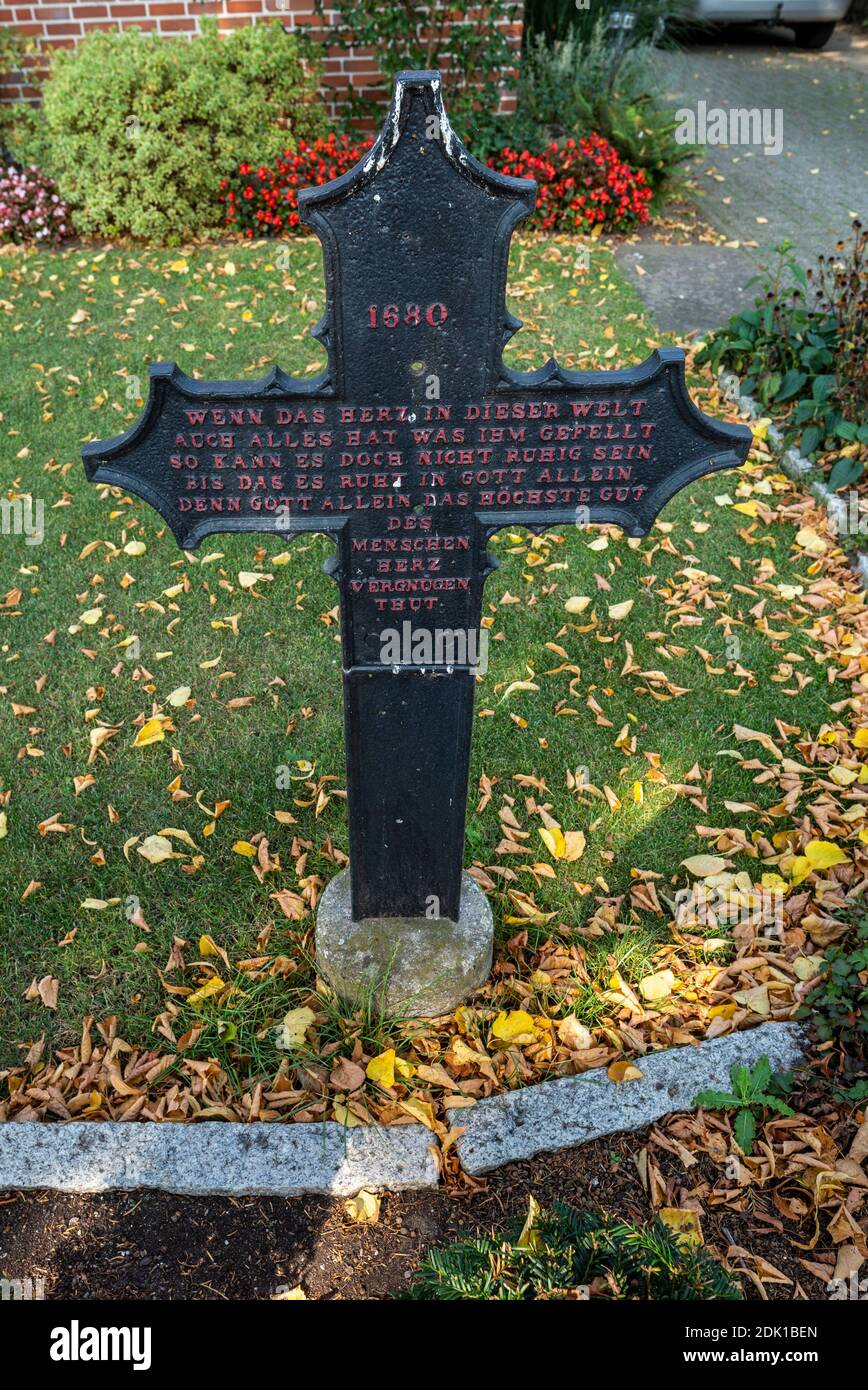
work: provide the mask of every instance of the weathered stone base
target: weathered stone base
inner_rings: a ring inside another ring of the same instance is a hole
[[[374,994],[374,1002],[388,1013],[427,1017],[449,1013],[486,980],[491,968],[493,948],[493,917],[484,892],[470,875],[463,874],[458,923],[448,919],[371,918],[356,922],[352,918],[349,870],[345,870],[330,881],[318,905],[315,932],[316,966],[342,998],[354,1000]]]

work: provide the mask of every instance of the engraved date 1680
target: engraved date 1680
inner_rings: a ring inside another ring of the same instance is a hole
[[[368,310],[368,326],[372,329],[383,328],[394,329],[401,325],[410,327],[419,326],[424,322],[433,327],[442,325],[448,319],[448,310],[445,304],[437,301],[426,306],[418,304],[408,303],[402,306],[397,304],[387,304],[383,306],[371,305]]]

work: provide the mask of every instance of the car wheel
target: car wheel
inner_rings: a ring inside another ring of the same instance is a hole
[[[794,26],[795,38],[796,45],[801,48],[816,50],[823,48],[831,37],[836,27],[835,21],[798,24]]]

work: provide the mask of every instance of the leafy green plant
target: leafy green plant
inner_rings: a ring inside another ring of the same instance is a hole
[[[36,167],[45,174],[51,174],[51,151],[43,108],[23,101],[18,101],[0,107],[0,157],[21,167]]]
[[[3,26],[0,30],[0,78],[4,78],[8,74],[21,66],[25,54],[28,50],[28,45],[25,37],[20,31]]]
[[[834,1098],[845,1103],[854,1104],[861,1104],[868,1100],[868,1078],[862,1077],[848,1086],[834,1086],[832,1093]]]
[[[850,243],[839,241],[832,256],[819,256],[816,268],[807,270],[807,277],[814,289],[817,311],[834,319],[838,329],[839,347],[845,356],[846,370],[841,373],[837,386],[837,398],[843,412],[850,419],[862,420],[868,410],[868,229],[856,218],[852,225],[853,236]]]
[[[305,38],[285,32],[279,23],[242,27],[221,38],[213,21],[204,20],[202,33],[190,41],[142,34],[136,31],[92,33],[77,48],[57,53],[42,95],[50,144],[50,168],[73,211],[79,231],[101,235],[125,234],[171,243],[221,224],[220,184],[245,158],[256,164],[279,156],[300,138],[311,139],[322,133],[328,123],[318,94],[319,58]]]
[[[798,441],[800,451],[809,458],[825,447],[868,444],[868,424],[861,423],[868,400],[868,371],[865,348],[868,335],[868,270],[865,231],[856,221],[852,246],[847,254],[844,242],[838,245],[839,260],[821,258],[817,272],[805,271],[792,255],[792,244],[786,239],[775,247],[775,264],[747,283],[762,287],[753,307],[732,317],[726,327],[712,335],[697,356],[697,364],[708,363],[715,370],[726,367],[740,375],[743,393],[756,396],[765,408],[782,408],[787,414],[786,444]],[[835,489],[854,484],[862,474],[863,464],[858,457],[843,456],[832,465],[828,482]]]
[[[593,1297],[618,1300],[735,1300],[742,1297],[732,1276],[696,1243],[682,1240],[658,1221],[641,1228],[594,1211],[582,1212],[566,1204],[555,1203],[551,1211],[540,1211],[532,1198],[530,1214],[521,1233],[514,1229],[504,1238],[492,1233],[474,1238],[463,1238],[442,1249],[432,1249],[415,1274],[405,1297],[414,1300],[493,1300],[516,1301],[575,1298],[584,1286]]]
[[[449,117],[477,154],[491,152],[504,73],[514,68],[517,56],[509,41],[507,26],[519,16],[516,0],[491,0],[488,4],[464,10],[417,0],[380,0],[372,5],[366,0],[342,0],[335,17],[334,8],[324,0],[315,0],[317,12],[328,26],[330,43],[344,49],[372,49],[385,82],[377,88],[350,92],[346,109],[347,118],[381,119],[394,77],[402,70],[439,68],[447,74]]]
[[[774,1079],[768,1057],[762,1056],[751,1069],[741,1064],[733,1064],[730,1070],[731,1091],[704,1090],[695,1097],[693,1103],[709,1109],[736,1110],[733,1131],[736,1140],[745,1156],[751,1154],[756,1131],[756,1110],[771,1109],[783,1115],[792,1115],[795,1111],[777,1094],[786,1084],[786,1078]]]
[[[591,33],[602,13],[607,22],[612,11],[628,10],[635,15],[635,34],[640,38],[651,38],[660,33],[660,20],[664,20],[667,34],[676,35],[687,27],[688,21],[695,25],[690,0],[633,0],[628,4],[615,0],[587,0],[580,4],[574,0],[527,0],[525,7],[525,26],[526,44],[541,35],[547,42],[558,41],[576,34],[585,37]]]
[[[22,100],[0,104],[0,159],[4,163],[12,163],[21,168],[36,165],[44,173],[48,172],[48,154],[45,139],[45,127],[42,109]],[[34,42],[16,30],[0,27],[0,85],[8,74],[24,65],[26,58],[35,51]],[[28,81],[36,84],[40,79],[40,67],[28,67]]]
[[[695,155],[699,147],[677,141],[674,135],[679,123],[672,109],[651,95],[634,101],[623,101],[617,91],[604,101],[599,101],[591,108],[591,119],[615,146],[624,159],[634,167],[644,170],[650,186],[659,193],[673,176],[676,166]]]
[[[868,1058],[868,913],[863,912],[853,920],[845,937],[825,950],[825,970],[811,994],[809,1003],[800,1010],[799,1016],[810,1020],[811,1030],[819,1042],[833,1041],[857,1066]]]
[[[697,152],[695,147],[675,140],[678,123],[674,110],[662,100],[663,80],[650,38],[616,43],[603,18],[598,20],[589,34],[576,33],[552,45],[539,36],[528,43],[517,88],[517,114],[509,142],[538,150],[554,139],[597,132],[605,137],[632,166],[643,170],[653,190],[662,188],[678,164]]]

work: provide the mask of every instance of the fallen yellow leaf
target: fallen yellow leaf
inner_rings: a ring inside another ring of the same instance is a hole
[[[699,854],[681,861],[683,867],[687,868],[688,872],[699,878],[706,878],[723,872],[726,866],[726,861],[718,856]]]
[[[767,1016],[770,1012],[769,994],[767,985],[762,984],[747,990],[734,993],[735,1001],[758,1015]]]
[[[157,864],[173,857],[174,852],[170,841],[161,835],[150,835],[137,848],[137,852],[150,863]]]
[[[227,987],[219,976],[214,976],[198,989],[187,997],[187,1004],[196,1010],[208,999],[221,992]]]
[[[393,1086],[395,1081],[395,1064],[396,1054],[394,1048],[390,1048],[370,1060],[366,1067],[366,1074],[369,1079],[382,1086],[388,1088]]]
[[[379,1222],[381,1195],[362,1188],[356,1195],[345,1202],[344,1209],[351,1220],[360,1224],[374,1224]]]
[[[165,739],[164,722],[161,718],[155,717],[147,721],[137,732],[132,746],[139,748],[147,746]]]
[[[564,832],[565,849],[563,857],[568,862],[574,862],[580,858],[584,852],[586,845],[586,839],[582,830]]]
[[[643,1078],[643,1073],[634,1064],[626,1060],[612,1062],[606,1071],[611,1081],[619,1083],[633,1081]]]
[[[828,841],[820,840],[812,840],[805,846],[804,855],[814,869],[824,869],[839,864],[850,862],[848,856],[837,846]]]
[[[430,1104],[414,1097],[399,1102],[400,1108],[415,1118],[432,1131],[436,1129],[436,1125],[433,1108]]]
[[[309,1007],[300,1007],[289,1011],[285,1016],[276,1033],[276,1045],[281,1049],[287,1051],[295,1050],[303,1046],[307,1030],[315,1021],[316,1016]]]
[[[642,978],[639,983],[639,991],[647,1002],[658,1002],[670,995],[677,979],[669,968]]]
[[[531,1042],[536,1036],[534,1019],[526,1012],[522,1010],[501,1011],[493,1023],[491,1031],[494,1038],[507,1045],[517,1043],[521,1038]]]
[[[675,1234],[679,1244],[688,1245],[699,1245],[703,1243],[703,1239],[699,1217],[695,1211],[671,1207],[660,1207],[657,1213],[663,1224]]]
[[[543,827],[539,829],[540,837],[555,859],[564,858],[566,845],[564,834],[558,825],[551,827]]]
[[[629,599],[622,602],[609,606],[608,613],[610,618],[614,621],[619,621],[626,618],[632,610],[634,603],[634,599]]]

